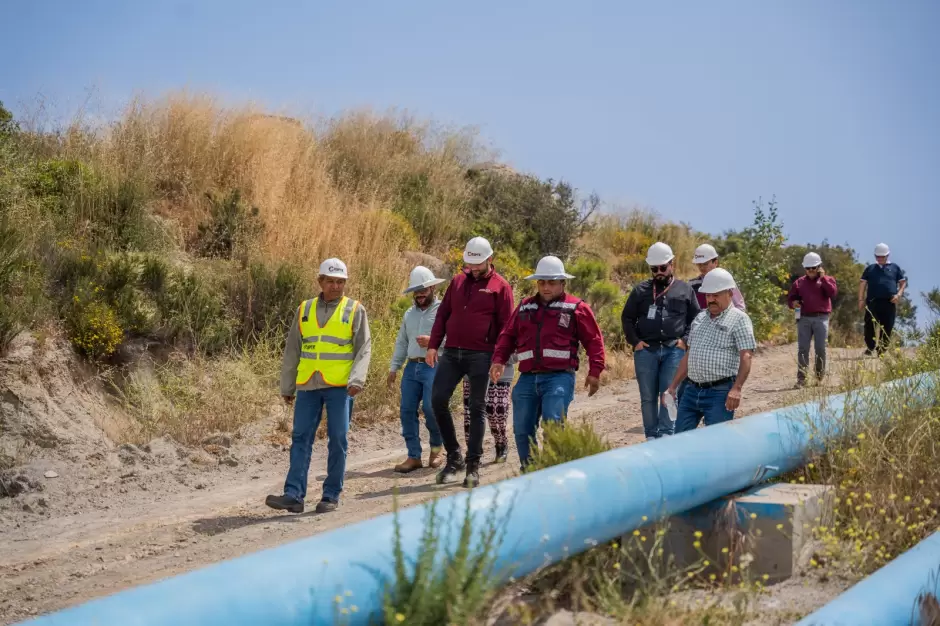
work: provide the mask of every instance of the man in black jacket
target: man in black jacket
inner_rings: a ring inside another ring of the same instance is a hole
[[[644,430],[647,440],[674,434],[674,421],[660,402],[660,397],[670,384],[687,348],[691,323],[701,310],[693,290],[687,283],[674,277],[674,256],[670,246],[658,241],[649,248],[646,261],[650,266],[653,277],[635,286],[628,297],[621,318],[626,340],[633,346],[636,377],[640,392]]]

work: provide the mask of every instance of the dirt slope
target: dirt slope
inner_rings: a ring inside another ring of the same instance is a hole
[[[144,447],[103,448],[85,456],[72,453],[70,458],[41,457],[24,471],[40,491],[0,499],[0,527],[3,539],[0,554],[0,623],[11,623],[32,615],[52,611],[132,586],[390,512],[393,486],[398,485],[404,505],[418,503],[437,494],[460,490],[459,486],[434,486],[432,470],[426,469],[400,478],[390,468],[403,457],[404,447],[395,424],[358,431],[353,424],[343,505],[334,514],[279,515],[262,505],[266,493],[280,493],[287,467],[289,435],[277,430],[278,410],[233,440],[222,437],[204,450],[186,450],[169,441],[157,440]],[[579,394],[571,408],[573,420],[594,420],[597,429],[616,445],[629,445],[643,440],[636,381],[611,383],[592,399]],[[739,416],[797,402],[799,394],[794,390],[795,345],[764,350],[756,359]],[[319,485],[313,482],[325,474],[325,441],[316,443],[311,471],[310,504],[319,496]],[[511,456],[508,464],[482,468],[484,483],[512,476],[518,461]],[[492,459],[493,445],[487,434],[486,459]],[[856,355],[836,351],[835,359],[854,359]],[[43,475],[51,469],[59,475],[50,479]]]

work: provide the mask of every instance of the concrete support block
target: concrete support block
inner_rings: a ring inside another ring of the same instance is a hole
[[[772,484],[757,486],[747,491],[727,496],[668,519],[666,524],[650,525],[642,531],[648,534],[663,528],[666,533],[660,544],[667,558],[671,556],[673,567],[702,569],[700,575],[707,576],[712,573],[723,580],[759,580],[767,584],[787,579],[798,569],[801,553],[811,542],[813,528],[825,524],[831,510],[832,487],[821,485]]]

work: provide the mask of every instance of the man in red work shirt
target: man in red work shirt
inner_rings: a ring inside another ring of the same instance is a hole
[[[834,278],[826,275],[820,255],[814,252],[808,252],[803,259],[805,275],[798,278],[791,286],[788,296],[788,306],[796,311],[798,336],[798,359],[797,388],[806,385],[806,371],[808,367],[810,344],[812,339],[815,349],[815,373],[818,380],[825,376],[829,319],[832,309],[832,302],[838,292],[837,284]]]
[[[493,251],[488,241],[480,236],[469,240],[464,252],[465,270],[453,279],[447,289],[439,306],[428,344],[426,364],[437,369],[432,388],[432,406],[442,437],[447,456],[446,465],[436,476],[437,484],[456,483],[458,473],[466,469],[463,487],[475,487],[479,482],[479,470],[485,432],[485,402],[488,384],[488,373],[497,339],[512,313],[514,302],[512,289],[508,282],[496,272],[492,263]],[[470,385],[469,411],[471,420],[466,460],[462,456],[449,404],[456,387],[466,375]],[[439,357],[438,352],[446,338],[446,346]]]
[[[565,269],[561,260],[553,256],[546,256],[539,261],[535,273],[527,278],[538,282],[538,295],[523,299],[498,338],[489,379],[495,382],[502,376],[505,365],[513,353],[517,354],[520,376],[512,392],[514,435],[523,471],[529,460],[530,441],[534,443],[540,418],[559,422],[565,419],[574,394],[575,373],[579,365],[578,353],[579,343],[585,347],[589,364],[589,372],[585,384],[590,396],[598,391],[600,376],[605,367],[605,349],[602,335],[594,315],[588,304],[565,292],[566,279],[574,278]]]

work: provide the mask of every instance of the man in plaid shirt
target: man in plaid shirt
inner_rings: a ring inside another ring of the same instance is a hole
[[[730,273],[720,267],[707,273],[698,292],[705,294],[708,309],[700,313],[692,323],[688,351],[682,360],[673,381],[662,397],[665,404],[667,394],[675,397],[677,388],[686,379],[686,384],[679,400],[675,429],[676,434],[697,428],[703,417],[706,426],[731,420],[740,402],[742,389],[751,369],[752,354],[756,347],[751,320],[745,312],[732,306],[732,295],[736,285]]]

